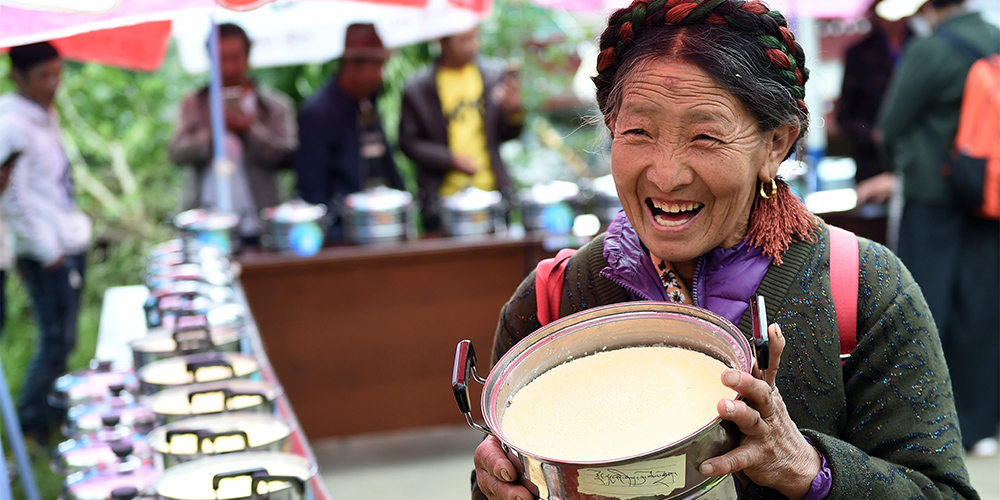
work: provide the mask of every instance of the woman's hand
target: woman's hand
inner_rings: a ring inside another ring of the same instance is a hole
[[[529,500],[535,497],[526,488],[517,483],[517,473],[514,464],[509,460],[498,439],[493,436],[488,436],[477,448],[474,455],[474,460],[478,485],[482,492],[491,500]]]
[[[762,374],[755,366],[754,372],[759,378],[737,370],[727,370],[723,375],[723,383],[735,390],[742,396],[742,400],[721,399],[717,407],[721,418],[734,422],[744,434],[739,446],[726,454],[707,460],[701,464],[701,473],[707,476],[718,476],[741,471],[752,481],[759,485],[776,489],[790,499],[800,499],[809,491],[812,481],[822,468],[822,458],[818,451],[808,443],[788,414],[783,400],[774,383],[777,368],[780,364],[780,356],[786,341],[775,323],[768,327],[771,367]]]

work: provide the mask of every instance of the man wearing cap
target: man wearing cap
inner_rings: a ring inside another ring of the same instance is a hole
[[[296,160],[298,192],[304,201],[315,204],[328,204],[334,210],[347,195],[377,185],[403,190],[404,184],[393,159],[383,130],[376,102],[383,80],[382,69],[389,55],[372,24],[351,24],[346,31],[344,48],[339,70],[330,81],[304,104],[299,115],[300,148]],[[336,224],[331,227],[328,236],[332,241],[342,238],[342,225]]]
[[[434,230],[440,225],[439,200],[471,186],[488,191],[498,190],[507,197],[512,186],[506,166],[499,153],[500,143],[520,136],[523,122],[521,94],[515,71],[503,63],[478,56],[479,47],[478,26],[440,40],[441,57],[415,74],[406,84],[403,95],[399,132],[400,149],[417,164],[417,179],[425,229]]]
[[[53,104],[60,79],[62,62],[56,49],[46,42],[10,48],[11,77],[18,91],[0,96],[0,210],[13,238],[18,272],[29,293],[38,331],[38,339],[18,401],[19,420],[26,436],[44,444],[48,440],[50,426],[63,416],[48,405],[47,396],[55,379],[66,372],[68,356],[75,346],[77,334],[77,322],[87,249],[90,244],[91,220],[76,207],[69,163],[62,146],[59,119]]]
[[[229,182],[232,210],[240,216],[240,230],[244,245],[255,246],[261,233],[259,210],[280,204],[276,172],[290,167],[298,142],[293,101],[281,92],[255,83],[249,75],[250,40],[244,30],[235,24],[226,23],[218,25],[219,35],[218,43],[226,128],[225,145],[226,157],[232,161],[233,170]],[[217,206],[216,176],[212,168],[213,148],[209,94],[207,87],[183,99],[179,119],[168,148],[169,158],[174,164],[190,166],[181,193],[180,210]]]

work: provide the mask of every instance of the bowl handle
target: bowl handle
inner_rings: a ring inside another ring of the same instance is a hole
[[[479,376],[476,370],[476,357],[471,340],[462,340],[457,345],[452,377],[452,387],[459,409],[465,416],[469,425],[474,428],[488,435],[493,435],[492,431],[487,427],[475,422],[472,417],[468,387],[470,377],[482,384],[486,383],[485,379]]]

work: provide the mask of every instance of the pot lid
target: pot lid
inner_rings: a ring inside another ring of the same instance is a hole
[[[64,441],[57,446],[55,462],[61,470],[62,474],[68,475],[73,472],[91,469],[97,467],[106,468],[121,461],[113,448],[116,443],[88,437]],[[152,450],[146,436],[138,433],[130,433],[122,436],[118,442],[125,442],[131,445],[131,454],[141,458],[152,458]]]
[[[149,445],[159,453],[175,455],[219,454],[263,447],[277,442],[288,437],[292,431],[291,425],[274,415],[263,413],[232,413],[189,418],[156,428],[149,435]]]
[[[502,194],[498,191],[485,191],[472,186],[442,200],[445,208],[458,211],[474,211],[492,208],[498,205],[502,199]]]
[[[317,466],[301,456],[278,452],[246,452],[207,457],[180,464],[166,470],[154,486],[155,493],[168,500],[189,500],[242,499],[252,497],[253,486],[257,486],[258,493],[283,491],[289,488],[305,488],[306,484],[317,471]],[[281,476],[281,480],[267,480],[275,476]]]
[[[119,492],[131,489],[142,492],[153,487],[160,474],[150,461],[144,461],[137,459],[130,459],[128,463],[105,469],[94,469],[89,471],[75,473],[66,478],[65,489],[65,500],[107,500],[113,498],[123,498]],[[116,490],[119,494],[115,496]]]
[[[523,202],[542,205],[546,205],[574,199],[578,196],[580,191],[579,186],[575,183],[567,181],[553,181],[548,183],[535,185],[520,191],[520,196]]]
[[[261,210],[261,218],[267,221],[271,221],[283,223],[295,223],[316,221],[323,217],[327,212],[326,206],[321,204],[313,205],[306,202],[300,199],[293,199],[274,207],[269,207]]]
[[[347,208],[357,211],[368,212],[395,211],[408,206],[412,203],[413,198],[409,192],[397,190],[384,186],[377,186],[361,192],[351,194],[346,197],[344,203]]]
[[[282,388],[266,382],[236,379],[222,381],[169,388],[147,397],[144,402],[156,415],[181,416],[204,415],[230,411],[246,410],[260,405],[266,401],[273,401],[282,394]]]
[[[177,214],[174,219],[174,224],[176,228],[192,231],[218,231],[223,230],[227,231],[236,227],[239,223],[239,216],[233,213],[225,212],[219,212],[207,209],[200,208],[190,210]]]
[[[151,409],[139,403],[133,402],[122,404],[116,401],[111,403],[102,402],[71,408],[67,415],[71,428],[75,430],[77,434],[84,434],[93,433],[99,430],[120,425],[127,428],[146,427],[151,427],[155,421],[155,416]]]
[[[195,383],[208,382],[248,376],[258,370],[259,364],[253,356],[235,353],[227,353],[211,352],[170,358],[155,361],[139,369],[138,376],[141,382],[158,385],[169,386],[175,386]]]
[[[136,352],[161,354],[202,352],[212,350],[216,347],[230,344],[239,340],[241,336],[241,329],[231,326],[214,326],[208,329],[201,328],[184,331],[170,332],[162,328],[150,329],[150,333],[129,342],[130,349]]]
[[[138,388],[138,380],[132,371],[97,371],[90,369],[84,369],[63,375],[56,380],[53,386],[53,391],[56,400],[68,407],[100,401],[111,397],[110,387],[115,386],[122,386],[123,390],[129,392],[136,392]]]

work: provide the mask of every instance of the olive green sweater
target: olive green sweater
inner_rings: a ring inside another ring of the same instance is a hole
[[[779,323],[787,340],[776,382],[792,419],[826,456],[834,480],[828,499],[926,499],[979,498],[971,485],[965,465],[948,372],[935,325],[919,288],[897,257],[881,245],[859,237],[860,269],[856,348],[847,363],[841,364],[838,330],[830,289],[828,231],[825,225],[817,229],[815,243],[796,241],[783,256],[783,265],[770,267],[757,291],[766,297],[772,322]],[[597,274],[604,268],[603,235],[584,246],[567,265],[561,309],[562,316],[593,307],[629,300],[622,288]],[[520,339],[539,328],[533,273],[527,277],[502,310],[495,341],[493,363]],[[772,499],[773,490],[751,485],[742,498]],[[751,325],[748,311],[737,326],[750,339]]]

